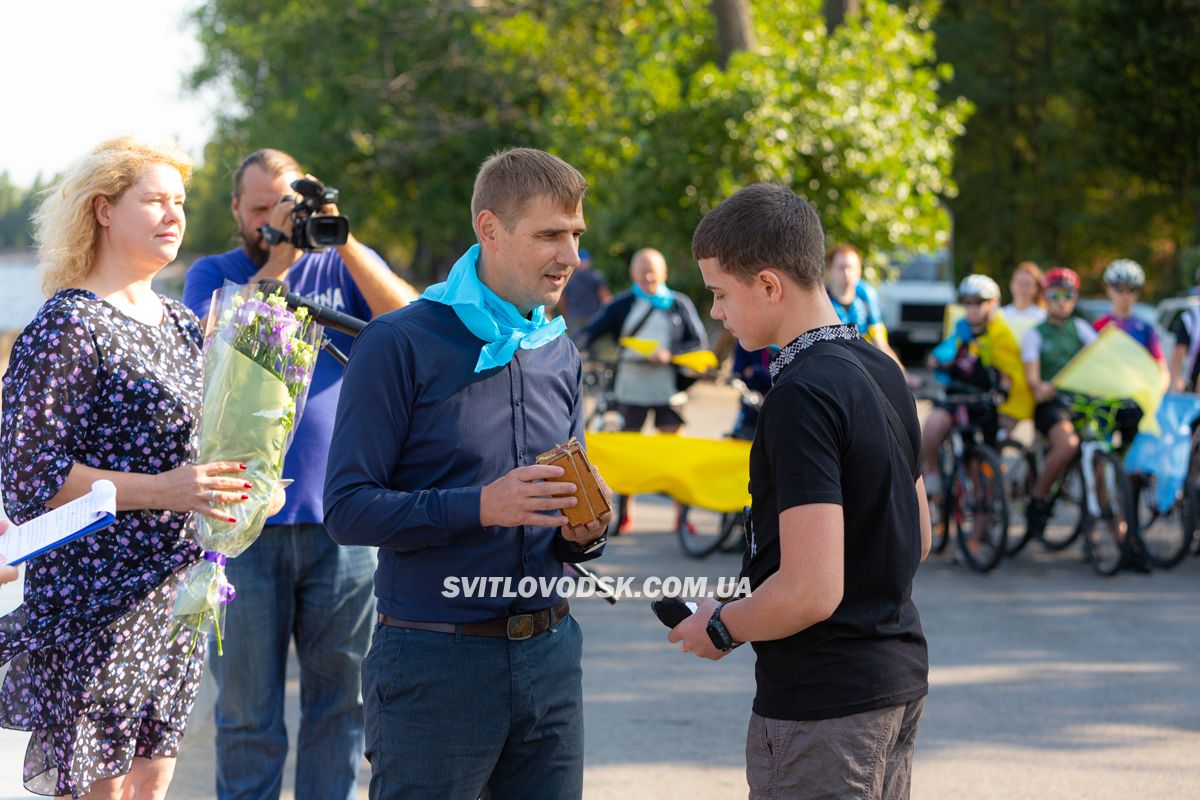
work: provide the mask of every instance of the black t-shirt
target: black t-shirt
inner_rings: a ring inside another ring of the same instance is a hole
[[[828,719],[906,703],[926,695],[928,667],[926,642],[911,594],[913,578],[920,562],[919,508],[912,472],[868,379],[853,363],[803,347],[806,343],[833,338],[848,339],[828,346],[849,347],[879,384],[899,414],[916,454],[920,452],[920,430],[914,402],[900,370],[888,356],[858,338],[847,325],[810,331],[784,350],[776,360],[784,364],[765,400],[750,457],[750,489],[753,500],[753,552],[748,552],[743,567],[755,589],[780,567],[779,515],[789,508],[818,502],[842,505],[844,518],[844,597],[832,617],[782,640],[755,642],[757,691],[753,710],[763,717],[793,720]]]

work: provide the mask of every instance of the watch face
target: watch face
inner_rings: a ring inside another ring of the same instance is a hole
[[[706,631],[710,639],[715,647],[723,652],[729,651],[732,646],[732,642],[727,631],[719,619],[711,619],[706,627]]]

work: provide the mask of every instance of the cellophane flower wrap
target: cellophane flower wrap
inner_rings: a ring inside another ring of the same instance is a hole
[[[246,464],[246,470],[238,475],[250,483],[249,500],[220,506],[234,521],[228,522],[197,514],[196,537],[205,554],[182,579],[175,607],[175,616],[198,636],[215,627],[218,653],[223,654],[222,631],[225,607],[237,594],[225,575],[225,562],[243,553],[261,534],[272,496],[281,477],[284,457],[303,409],[323,329],[302,310],[290,311],[279,295],[265,295],[251,286],[241,286],[228,282],[214,294],[205,337],[204,393],[196,463],[228,461]]]

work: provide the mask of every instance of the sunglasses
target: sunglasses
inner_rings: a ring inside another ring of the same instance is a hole
[[[963,297],[959,299],[959,304],[965,307],[978,306],[983,305],[986,301],[978,297]]]
[[[1076,294],[1074,291],[1065,289],[1060,289],[1056,290],[1050,290],[1045,293],[1047,300],[1052,301],[1068,301],[1076,298]]]
[[[1139,287],[1121,284],[1111,284],[1112,288],[1121,293],[1131,294],[1139,292]]]

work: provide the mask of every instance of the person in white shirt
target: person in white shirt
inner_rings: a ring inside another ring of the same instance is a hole
[[[1012,302],[1002,308],[1001,313],[1008,324],[1018,342],[1022,342],[1025,333],[1045,320],[1047,316],[1046,306],[1042,286],[1043,274],[1038,265],[1030,261],[1025,261],[1017,266],[1010,283]]]

